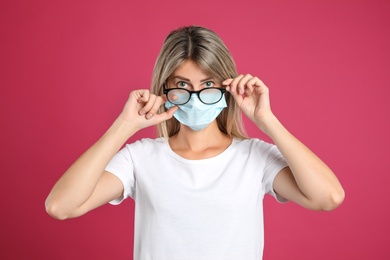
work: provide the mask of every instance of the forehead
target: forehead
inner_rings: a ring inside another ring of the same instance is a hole
[[[172,79],[177,77],[182,78],[190,79],[192,81],[200,81],[202,80],[211,78],[211,76],[206,72],[198,65],[193,61],[192,60],[188,60],[184,62],[172,73],[173,74],[169,77]]]

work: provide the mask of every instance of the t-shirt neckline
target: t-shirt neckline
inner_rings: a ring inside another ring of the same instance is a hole
[[[192,160],[194,159],[188,159],[181,156],[172,150],[169,144],[169,143],[168,139],[165,139],[164,142],[165,149],[166,149],[169,155],[178,161],[188,164],[199,164],[208,163],[219,159],[222,158],[232,150],[234,145],[238,142],[235,138],[232,138],[232,142],[231,143],[225,150],[218,154],[212,157],[203,159],[198,159]]]

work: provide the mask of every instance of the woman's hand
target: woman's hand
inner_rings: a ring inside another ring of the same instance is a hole
[[[260,79],[249,74],[244,75],[240,75],[235,78],[227,79],[221,83],[226,86],[226,88],[232,95],[240,108],[248,118],[249,118],[264,131],[264,121],[271,116],[273,116],[270,105],[269,95],[269,91],[267,87]]]
[[[235,78],[227,79],[222,83],[232,95],[243,112],[265,133],[271,138],[287,162],[289,166],[281,170],[275,178],[273,185],[274,191],[282,197],[295,202],[307,208],[318,210],[333,210],[341,204],[344,198],[344,190],[331,169],[303,144],[290,133],[277,119],[273,114],[270,107],[269,95],[269,91],[265,84],[258,78],[248,75],[241,75]]]
[[[58,219],[65,219],[80,216],[91,210],[112,200],[119,197],[123,194],[123,185],[117,177],[105,171],[105,168],[109,162],[126,141],[137,131],[146,127],[157,124],[172,117],[173,113],[177,110],[177,107],[173,107],[167,111],[159,114],[157,112],[160,107],[166,100],[165,96],[158,96],[150,94],[148,90],[134,90],[131,94],[121,114],[104,135],[81,156],[80,156],[57,182],[50,193],[46,201],[46,207],[49,214]]]
[[[161,96],[157,96],[148,92],[150,90],[142,89],[140,90],[136,90],[131,92],[128,100],[120,116],[124,121],[130,124],[132,128],[136,131],[162,122],[171,118],[178,108],[176,106],[171,108],[165,112],[158,114],[159,109],[167,100],[165,95]]]

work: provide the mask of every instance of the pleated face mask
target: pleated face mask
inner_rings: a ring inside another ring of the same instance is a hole
[[[192,95],[189,101],[182,105],[177,105],[179,109],[174,113],[174,117],[181,123],[189,127],[195,131],[199,131],[207,127],[221,112],[227,106],[224,93],[222,97],[217,103],[213,104],[205,104],[199,100],[198,95]],[[167,101],[164,106],[168,109],[174,106],[171,102]]]

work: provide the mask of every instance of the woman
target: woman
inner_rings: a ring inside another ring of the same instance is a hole
[[[178,29],[168,34],[155,65],[151,92],[144,90],[132,91],[123,111],[104,135],[73,164],[57,182],[47,198],[46,207],[49,214],[58,219],[78,217],[108,202],[118,204],[127,197],[131,197],[136,201],[134,258],[142,259],[261,259],[263,250],[263,218],[262,199],[267,192],[282,202],[292,201],[306,208],[316,210],[333,210],[343,202],[344,192],[333,172],[312,152],[286,130],[271,111],[268,89],[261,80],[248,74],[238,75],[230,54],[223,42],[214,32],[202,27],[192,26]],[[270,137],[275,145],[247,137],[241,124],[241,111],[254,122],[258,128]],[[144,139],[128,145],[117,152],[133,134],[142,129],[154,125],[158,126],[160,139]]]

